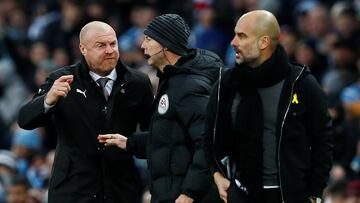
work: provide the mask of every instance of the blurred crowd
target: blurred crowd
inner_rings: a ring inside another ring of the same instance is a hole
[[[330,176],[329,184],[324,197],[326,203],[344,203],[360,202],[360,79],[359,75],[360,67],[359,47],[360,43],[360,0],[337,1],[333,0],[202,0],[68,0],[0,0],[0,202],[16,203],[47,202],[46,193],[56,146],[56,135],[52,127],[44,128],[28,131],[20,129],[16,122],[18,110],[38,89],[39,85],[44,82],[48,74],[60,67],[72,64],[80,59],[78,34],[82,26],[93,19],[108,22],[117,32],[121,59],[127,64],[148,74],[153,84],[155,94],[157,86],[156,70],[147,64],[140,46],[143,39],[143,29],[155,16],[165,13],[176,13],[186,19],[192,30],[188,46],[212,50],[220,56],[230,69],[235,62],[235,53],[230,45],[236,20],[244,13],[256,9],[265,9],[275,14],[281,26],[280,41],[290,56],[292,61],[308,65],[315,76],[329,97],[329,109],[335,128],[335,141],[334,164]],[[142,179],[141,185],[146,188],[146,165],[141,161],[137,161]]]

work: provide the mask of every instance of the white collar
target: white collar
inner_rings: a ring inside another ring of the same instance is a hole
[[[117,75],[115,67],[107,76],[105,76],[106,77],[113,81],[115,81],[117,79]],[[105,77],[103,76],[101,76],[96,73],[92,71],[89,71],[89,73],[93,80],[96,81],[100,78]]]

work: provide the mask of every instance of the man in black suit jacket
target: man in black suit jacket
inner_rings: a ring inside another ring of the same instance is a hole
[[[147,130],[150,116],[151,103],[153,99],[149,78],[145,75],[130,69],[120,62],[116,34],[112,27],[105,23],[97,21],[93,21],[84,26],[80,33],[80,50],[83,56],[80,62],[70,66],[62,68],[50,74],[46,81],[31,101],[23,106],[19,114],[18,124],[25,129],[32,129],[46,125],[51,121],[56,127],[58,138],[55,159],[49,189],[49,203],[57,202],[61,203],[70,202],[78,203],[87,202],[109,202],[124,203],[135,202],[137,189],[135,164],[132,155],[127,152],[116,147],[105,147],[97,141],[97,135],[107,133],[120,133],[128,137],[135,131],[138,124],[141,130]]]

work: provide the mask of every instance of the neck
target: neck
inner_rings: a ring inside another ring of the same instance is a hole
[[[165,53],[164,51],[164,63],[162,64],[158,67],[161,72],[164,72],[164,68],[168,65],[172,65],[176,64],[176,62],[182,57],[178,55],[171,52],[166,51]]]

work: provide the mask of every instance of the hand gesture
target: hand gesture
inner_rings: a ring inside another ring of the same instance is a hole
[[[176,199],[175,203],[192,203],[194,200],[188,196],[184,194],[182,194]]]
[[[226,203],[227,201],[227,191],[230,185],[230,181],[228,179],[224,178],[222,174],[218,172],[215,172],[214,175],[214,181],[217,186],[219,193],[221,199]]]
[[[97,137],[100,143],[104,143],[106,147],[107,146],[118,146],[120,148],[125,150],[126,148],[127,137],[124,136],[119,134],[105,134],[101,135],[101,134]]]
[[[46,93],[45,99],[45,103],[50,106],[51,106],[57,103],[60,98],[65,97],[66,97],[69,92],[71,89],[70,85],[73,81],[73,75],[63,75],[55,81],[47,94]]]

